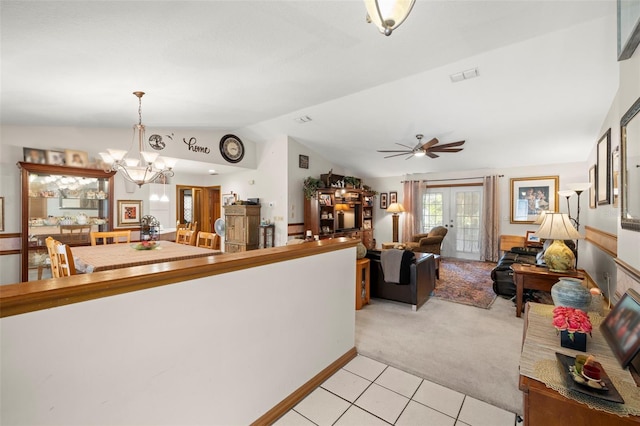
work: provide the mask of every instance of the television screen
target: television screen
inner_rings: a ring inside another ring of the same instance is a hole
[[[623,368],[626,368],[638,353],[640,349],[640,295],[630,288],[610,312],[600,326],[602,332],[609,345]]]

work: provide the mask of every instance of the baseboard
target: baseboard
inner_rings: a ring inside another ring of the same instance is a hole
[[[319,373],[288,396],[275,406],[251,424],[255,426],[270,425],[296,405],[310,393],[350,361],[357,356],[357,349],[354,347],[324,369]]]

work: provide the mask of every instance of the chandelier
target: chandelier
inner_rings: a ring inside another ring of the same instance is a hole
[[[139,106],[138,111],[139,119],[138,123],[133,126],[133,134],[131,147],[128,151],[115,149],[107,149],[107,153],[101,151],[99,154],[104,162],[109,166],[106,171],[120,172],[125,179],[136,184],[140,187],[145,184],[153,182],[162,176],[167,177],[174,176],[173,168],[178,160],[167,157],[159,157],[158,153],[143,150],[145,139],[145,127],[142,123],[141,112],[141,100],[145,92],[137,91],[132,93],[138,97]],[[136,153],[133,148],[136,138],[136,132],[138,136],[138,148]],[[128,154],[132,154],[131,158]]]
[[[416,0],[364,0],[367,11],[367,22],[374,23],[383,34],[388,36],[406,20]]]

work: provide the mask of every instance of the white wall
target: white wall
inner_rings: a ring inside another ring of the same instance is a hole
[[[355,346],[355,313],[354,309],[355,251],[354,247],[231,273],[197,279],[130,293],[0,319],[0,344],[2,351],[0,378],[0,423],[10,425],[112,425],[205,424],[234,425],[249,424]],[[109,273],[94,273],[96,277]]]

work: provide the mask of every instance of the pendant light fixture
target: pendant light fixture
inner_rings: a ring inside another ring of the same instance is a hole
[[[405,21],[411,11],[416,0],[364,0],[367,11],[367,22],[374,23],[382,34],[388,36]]]
[[[133,135],[131,147],[129,151],[114,149],[108,149],[106,154],[103,152],[99,153],[105,163],[109,165],[108,171],[120,172],[125,179],[136,184],[140,187],[145,184],[153,182],[161,176],[169,177],[174,176],[173,168],[178,160],[167,157],[158,157],[158,153],[143,150],[145,139],[145,127],[142,123],[141,112],[141,100],[145,92],[137,91],[132,93],[138,97],[139,106],[138,111],[139,119],[138,123],[133,126]],[[136,139],[137,132],[138,148],[136,152],[133,148]],[[132,154],[131,158],[128,154]]]

